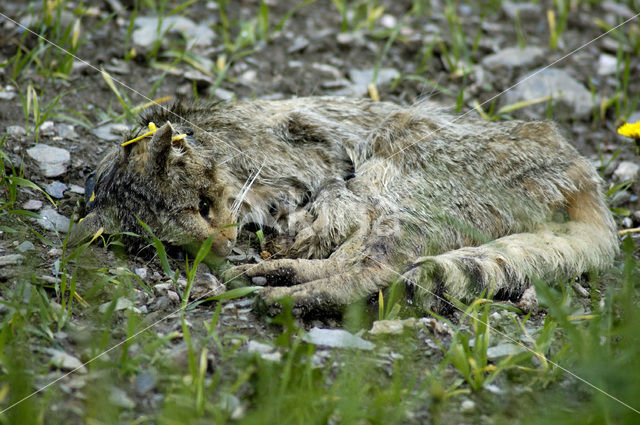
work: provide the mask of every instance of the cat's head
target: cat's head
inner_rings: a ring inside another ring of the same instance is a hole
[[[168,121],[151,136],[111,151],[100,163],[93,177],[87,181],[87,203],[88,215],[78,223],[75,238],[83,238],[92,234],[102,227],[106,233],[131,232],[142,235],[148,235],[141,221],[161,240],[177,246],[196,246],[213,234],[212,252],[223,257],[229,254],[237,236],[236,220],[230,209],[232,200],[227,186],[217,179],[216,166],[203,149],[191,136],[179,138],[176,130]]]

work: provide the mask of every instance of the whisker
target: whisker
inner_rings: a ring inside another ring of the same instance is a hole
[[[238,197],[232,206],[231,211],[233,218],[237,217],[240,207],[246,196],[248,192],[260,173],[264,166],[264,162],[253,176],[250,174],[244,184]]]

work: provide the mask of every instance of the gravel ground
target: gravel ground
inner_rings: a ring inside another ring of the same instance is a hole
[[[0,15],[0,131],[7,133],[2,149],[11,163],[50,195],[56,207],[37,189],[25,187],[18,194],[15,208],[38,213],[41,218],[15,220],[7,215],[0,234],[0,283],[9,292],[28,273],[33,284],[46,285],[53,304],[62,304],[55,287],[59,282],[65,232],[70,219],[83,212],[85,179],[109,148],[136,125],[98,69],[108,71],[129,110],[157,98],[178,95],[216,101],[283,98],[313,95],[373,96],[407,105],[430,98],[472,115],[480,109],[492,119],[554,119],[575,147],[599,168],[611,193],[620,230],[640,226],[638,174],[640,163],[632,140],[615,134],[619,124],[640,121],[640,29],[637,18],[607,36],[598,38],[604,31],[633,17],[640,8],[638,2],[571,2],[564,17],[552,2],[529,3],[495,2],[482,6],[473,2],[426,1],[423,15],[411,10],[422,2],[357,2],[342,16],[337,9],[338,2],[319,0],[296,7],[296,1],[240,1],[227,8],[228,32],[218,2],[197,2],[158,22],[159,11],[142,6],[133,20],[133,1],[103,1],[67,2],[57,20],[72,28],[80,17],[77,58],[64,69],[66,56]],[[119,250],[95,247],[76,270],[101,266],[104,282],[97,286],[79,279],[78,286],[86,300],[98,309],[120,311],[113,324],[113,342],[130,334],[124,325],[126,311],[134,311],[150,322],[161,319],[153,328],[156,335],[177,335],[184,330],[178,313],[180,294],[186,283],[184,270],[176,285],[167,275],[158,258],[125,257]],[[235,299],[222,306],[219,324],[227,345],[279,361],[279,351],[256,341],[273,341],[280,328],[253,314],[252,299]],[[89,357],[78,349],[86,334],[99,331],[86,314],[76,311],[67,328],[51,336],[52,346],[38,354],[60,366],[34,381],[43,385]],[[156,387],[158,373],[142,368],[129,388],[110,390],[111,403],[147,413],[163,403]],[[43,2],[4,1],[0,12],[40,32]],[[451,341],[443,322],[433,319],[421,327],[420,347],[433,355],[427,364],[437,364],[443,356],[428,335],[440,334],[443,342]],[[200,304],[186,315],[195,338],[205,338],[215,303]],[[193,297],[224,292],[224,286],[202,266],[198,270]],[[248,232],[232,259],[236,263],[260,256]],[[178,341],[161,354],[178,364],[188,363],[188,345]],[[124,276],[137,285],[133,296],[122,296],[116,304],[109,301],[122,295],[107,282]],[[25,107],[30,90],[38,96],[40,114],[25,120]],[[20,69],[16,57],[41,46],[50,49]],[[83,374],[63,382],[61,389],[71,395],[84,384]],[[301,324],[305,329],[340,327],[341,321],[331,319]],[[51,28],[47,36],[71,49],[73,44]],[[547,10],[556,10],[556,41],[549,27]],[[317,359],[321,363],[331,356],[330,348],[318,348]],[[460,400],[460,411],[474,411],[475,401]],[[513,348],[496,339],[494,355]],[[543,325],[542,312],[528,323],[534,330]],[[185,261],[177,252],[171,268],[180,270]],[[418,423],[428,414],[418,409],[411,421]],[[268,31],[260,17],[265,5],[268,9]],[[381,361],[393,357],[393,350],[379,353]],[[463,416],[452,415],[444,423],[456,423]],[[510,322],[506,311],[494,319]],[[449,319],[458,324],[459,314]]]

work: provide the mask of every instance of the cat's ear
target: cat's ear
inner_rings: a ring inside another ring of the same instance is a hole
[[[161,174],[165,174],[168,169],[172,145],[172,139],[174,131],[170,123],[168,122],[158,129],[155,133],[149,145],[149,161],[147,165],[149,167],[153,170]]]

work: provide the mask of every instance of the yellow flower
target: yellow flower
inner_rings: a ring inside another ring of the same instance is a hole
[[[635,123],[631,124],[632,123],[627,123],[618,128],[618,133],[623,136],[636,139],[640,139],[640,120]]]

